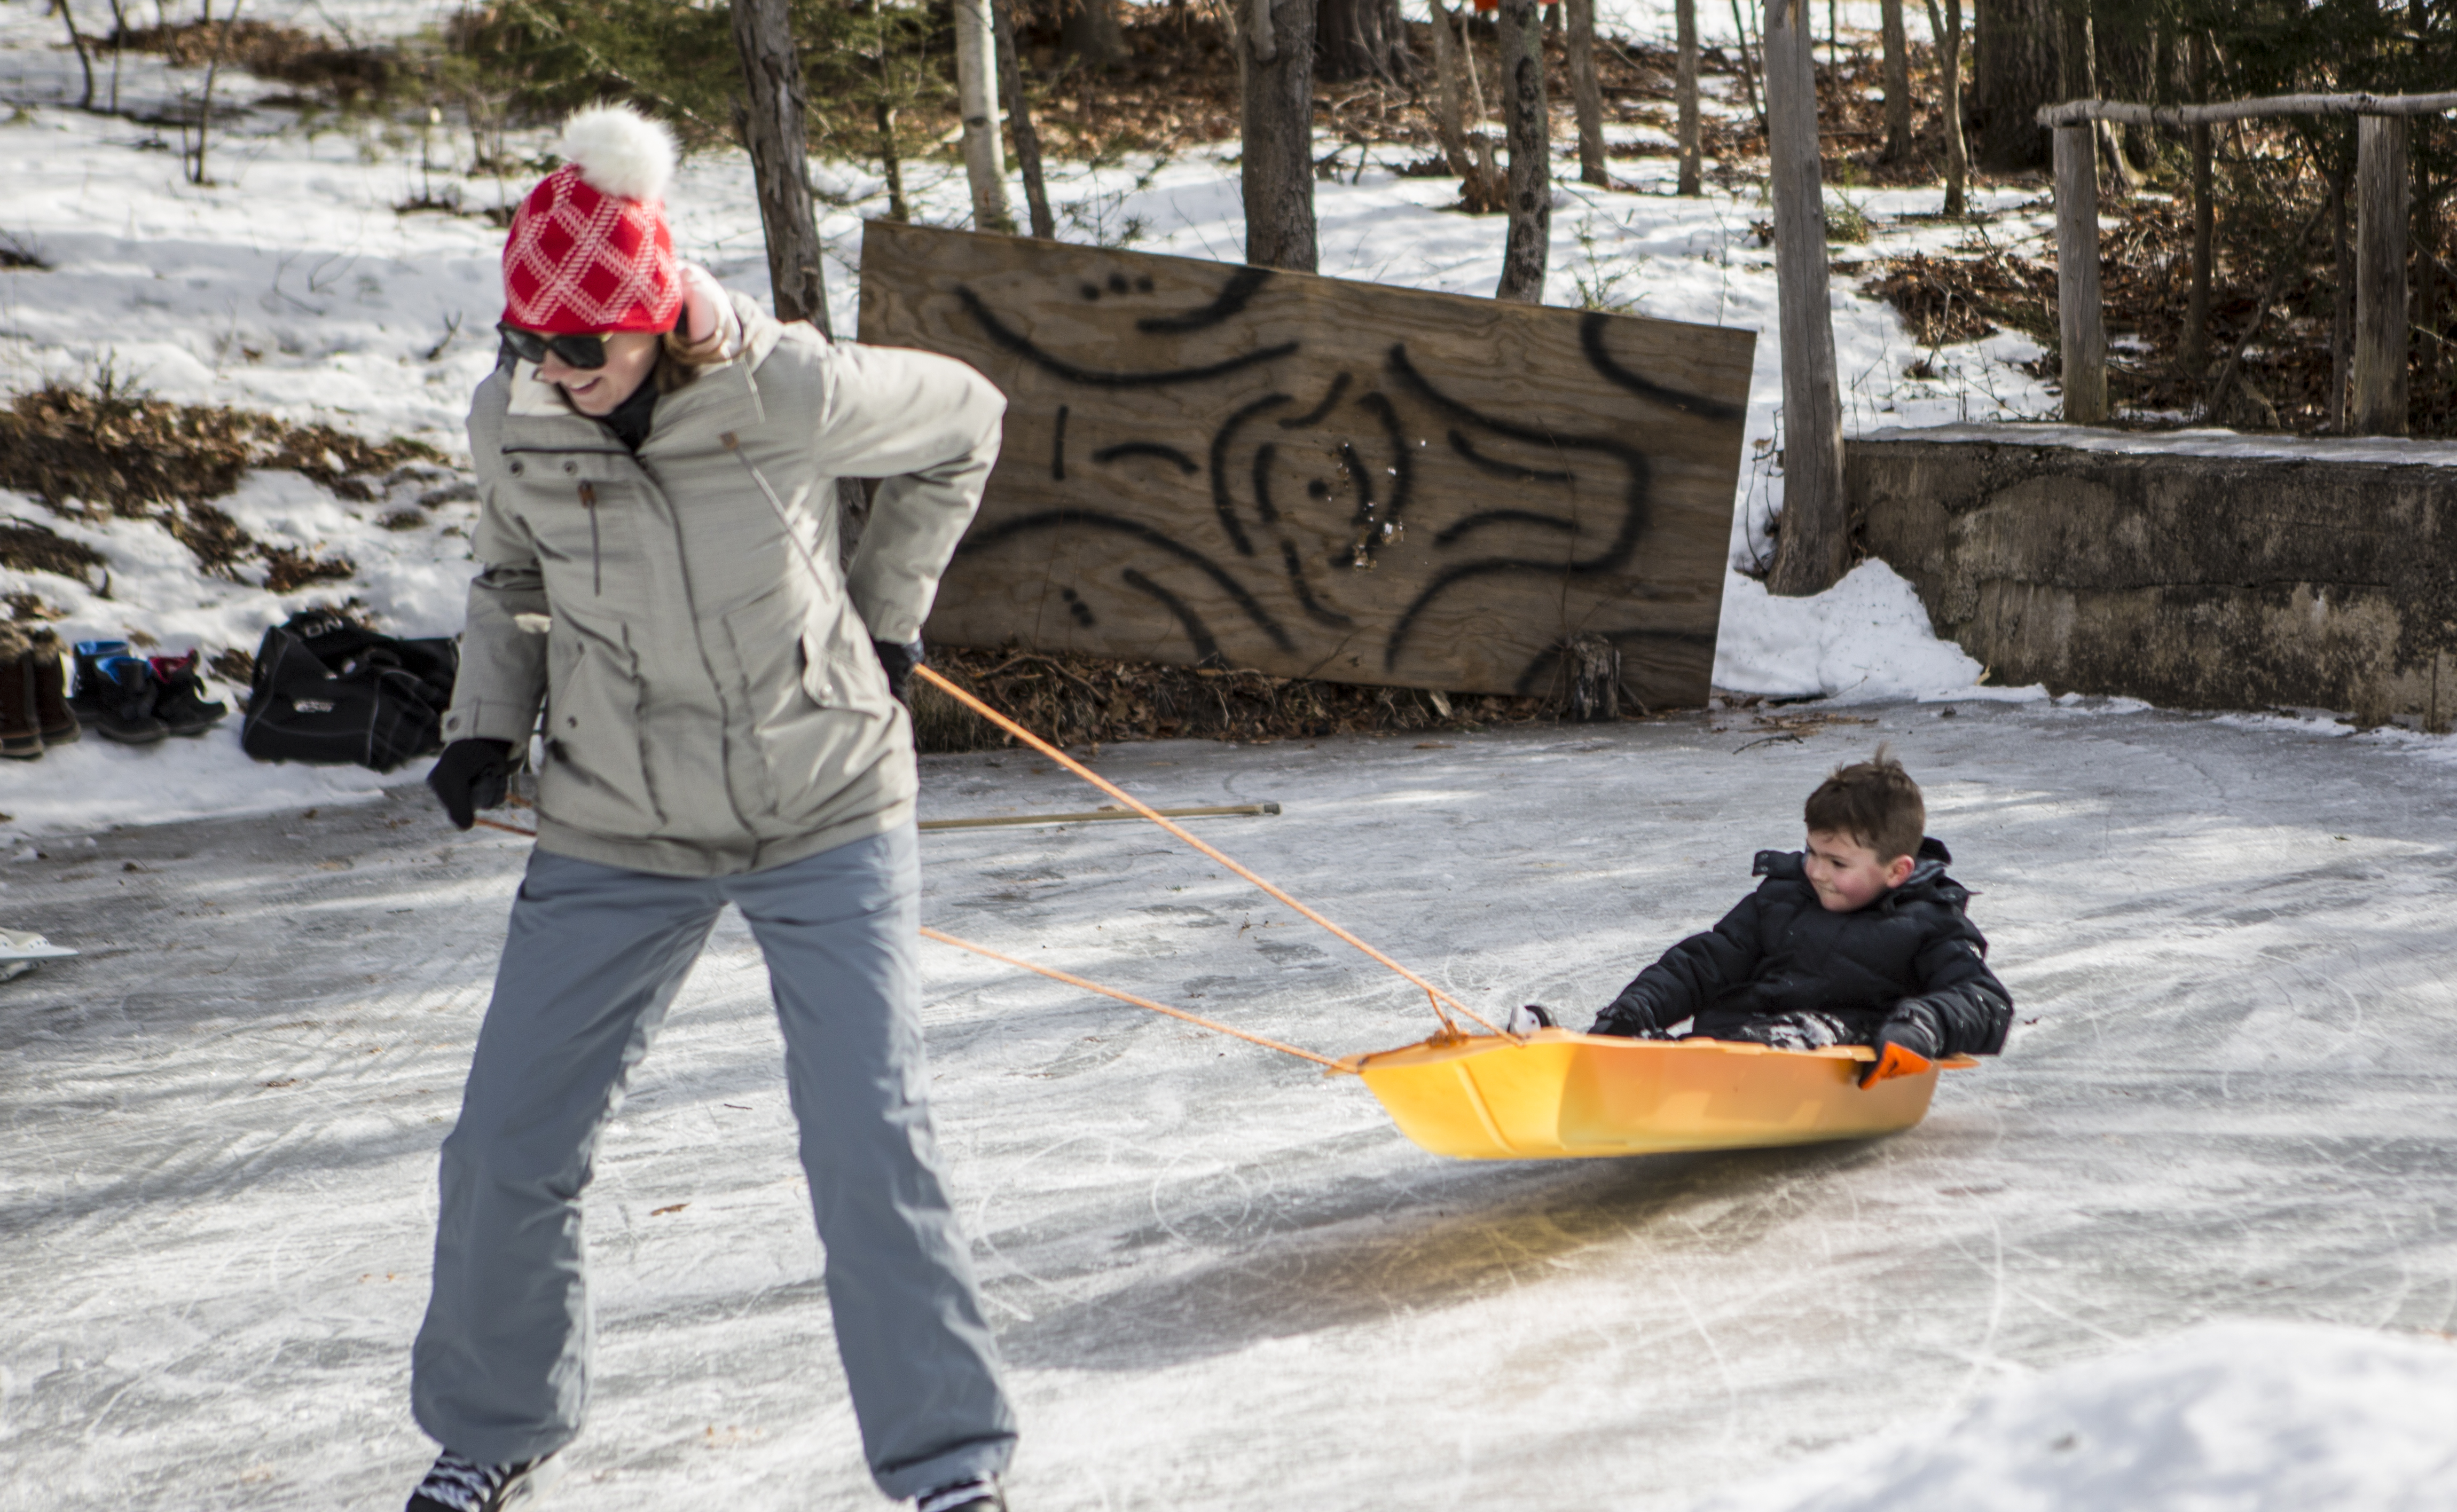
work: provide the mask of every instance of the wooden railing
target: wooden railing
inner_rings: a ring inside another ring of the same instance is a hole
[[[2109,413],[2097,220],[2096,122],[2185,127],[2281,115],[2319,114],[2358,116],[2356,314],[2348,428],[2357,434],[2400,435],[2407,430],[2408,303],[2405,272],[2409,183],[2407,157],[2408,117],[2457,110],[2457,92],[2422,95],[2300,94],[2186,106],[2155,106],[2096,100],[2071,101],[2040,108],[2036,119],[2054,131],[2054,166],[2064,419],[2076,422],[2104,421]]]

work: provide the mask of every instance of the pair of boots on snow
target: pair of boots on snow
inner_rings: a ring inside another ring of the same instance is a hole
[[[20,644],[12,667],[8,664],[10,645],[0,642],[0,754],[19,759],[38,758],[46,747],[77,740],[82,726],[123,745],[151,745],[174,735],[198,737],[228,715],[227,705],[207,698],[196,648],[180,656],[138,657],[126,641],[82,641],[73,645],[73,683],[68,684],[56,635],[46,629],[13,638]]]
[[[408,1502],[407,1512],[515,1512],[542,1501],[567,1466],[554,1455],[509,1465],[483,1465],[447,1451],[440,1457]],[[913,1512],[1005,1512],[1006,1503],[994,1476],[971,1477],[917,1498]]]

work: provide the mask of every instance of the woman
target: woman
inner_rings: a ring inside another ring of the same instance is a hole
[[[568,122],[559,168],[519,207],[505,253],[506,361],[479,388],[468,423],[483,502],[458,685],[430,785],[460,828],[503,798],[507,766],[542,734],[538,828],[456,1126],[444,1144],[432,1299],[413,1354],[415,1414],[444,1448],[409,1512],[488,1512],[542,1494],[585,1414],[590,1335],[579,1205],[597,1138],[724,905],[739,907],[768,960],[842,1361],[877,1484],[930,1512],[995,1512],[1016,1431],[960,1236],[938,1171],[918,1017],[916,769],[900,684],[921,658],[919,629],[997,455],[1003,399],[970,367],[928,354],[833,344],[806,324],[781,325],[674,258],[659,197],[674,160],[671,137],[628,110],[605,107]],[[883,478],[857,552],[838,571],[836,478]]]

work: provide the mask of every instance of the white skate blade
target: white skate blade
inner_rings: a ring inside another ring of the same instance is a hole
[[[40,934],[31,931],[0,930],[0,962],[31,961],[72,957],[79,953],[76,950],[52,944]]]
[[[559,1453],[546,1458],[507,1482],[501,1492],[495,1504],[500,1512],[513,1512],[537,1506],[542,1502],[564,1475],[567,1465]]]

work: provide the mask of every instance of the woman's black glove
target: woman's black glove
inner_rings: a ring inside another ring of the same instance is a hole
[[[1877,1057],[1865,1068],[1857,1083],[1863,1088],[1901,1075],[1915,1075],[1927,1071],[1942,1053],[1944,1037],[1941,1017],[1930,1004],[1916,998],[1901,1003],[1889,1016],[1870,1042]]]
[[[887,678],[891,694],[900,703],[909,705],[907,688],[914,669],[925,664],[926,654],[922,640],[918,636],[904,644],[874,641],[874,647]]]
[[[448,743],[425,780],[457,829],[471,829],[477,809],[499,807],[506,800],[510,742],[472,737]]]
[[[1651,1005],[1634,991],[1634,987],[1625,991],[1600,1014],[1588,1032],[1592,1034],[1651,1039],[1668,1038],[1656,1020]]]

